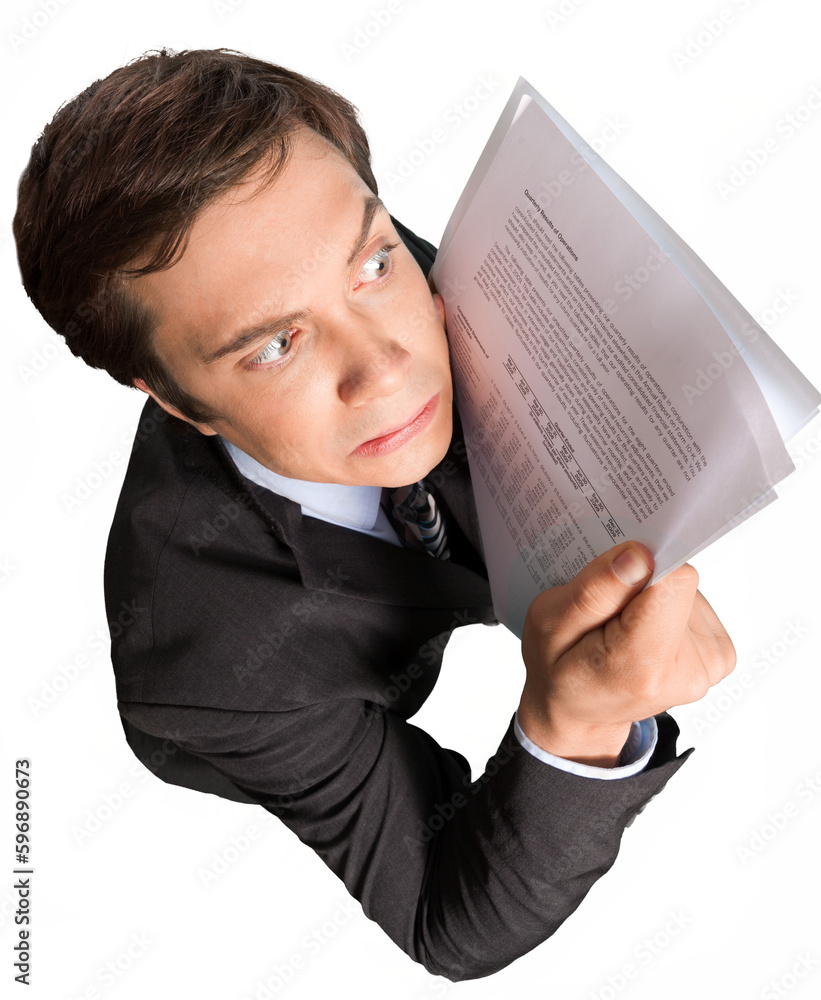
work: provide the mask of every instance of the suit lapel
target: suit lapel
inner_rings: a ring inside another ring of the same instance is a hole
[[[361,599],[387,604],[420,607],[484,606],[491,603],[487,580],[472,569],[454,562],[436,559],[427,553],[395,546],[367,535],[310,517],[304,517],[299,538],[294,541],[293,549],[305,587],[323,589],[338,581],[340,591]]]
[[[455,422],[452,442],[446,458],[430,474],[437,497],[442,499],[456,551],[464,557],[457,561],[442,561],[422,552],[395,546],[370,536],[302,514],[300,505],[243,477],[217,437],[189,436],[186,442],[186,467],[199,470],[230,496],[243,495],[244,504],[266,520],[276,537],[292,551],[303,583],[309,589],[331,591],[374,602],[417,607],[490,606],[491,600],[483,565],[476,551],[478,527],[460,425]]]

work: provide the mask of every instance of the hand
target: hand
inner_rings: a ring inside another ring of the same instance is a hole
[[[710,606],[697,589],[698,573],[686,564],[642,592],[654,566],[651,552],[640,543],[630,541],[608,550],[579,572],[570,583],[545,590],[530,603],[523,630],[522,649],[527,675],[519,710],[519,724],[533,742],[555,755],[603,766],[613,766],[629,734],[631,724],[676,706],[698,700],[734,669],[736,657],[732,642]]]

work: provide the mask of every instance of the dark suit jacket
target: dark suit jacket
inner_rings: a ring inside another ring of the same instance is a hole
[[[476,514],[458,416],[450,452],[429,478],[448,519],[451,561],[444,562],[302,514],[298,505],[242,478],[218,438],[204,437],[149,402],[144,409],[109,540],[105,577],[107,612],[112,624],[112,653],[119,705],[127,740],[141,761],[166,781],[258,804],[275,813],[324,860],[395,942],[430,971],[455,981],[492,974],[545,939],[562,923],[616,858],[622,831],[688,756],[675,757],[676,724],[667,715],[659,716],[659,744],[646,771],[629,778],[605,781],[572,775],[538,760],[518,745],[511,723],[482,777],[472,782],[467,760],[407,721],[422,705],[436,682],[446,641],[459,624],[495,621],[481,551]],[[396,225],[425,271],[432,261],[433,248]]]

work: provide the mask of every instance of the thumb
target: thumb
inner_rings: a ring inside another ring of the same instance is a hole
[[[551,588],[538,595],[531,604],[527,615],[531,626],[536,628],[552,659],[557,659],[586,634],[600,627],[620,612],[641,589],[651,575],[654,565],[652,553],[645,545],[635,541],[628,541],[609,549],[587,565],[567,584]]]

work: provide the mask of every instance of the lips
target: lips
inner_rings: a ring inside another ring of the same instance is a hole
[[[431,421],[438,407],[439,399],[438,392],[409,420],[403,424],[363,443],[351,452],[351,456],[362,457],[386,454],[399,448],[422,432]]]

